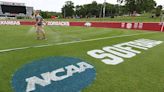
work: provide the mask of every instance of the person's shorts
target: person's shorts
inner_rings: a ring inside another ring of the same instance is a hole
[[[43,26],[43,24],[44,23],[41,22],[37,23],[37,26]]]

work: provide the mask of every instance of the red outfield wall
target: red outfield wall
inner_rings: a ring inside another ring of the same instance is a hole
[[[161,28],[163,29],[162,32],[163,30],[164,32],[164,28],[162,28],[163,24],[162,26],[162,23],[156,23],[158,22],[154,23],[134,23],[120,22],[90,22],[90,26],[88,21],[88,26],[93,27],[97,27],[112,28],[118,28],[129,29],[144,30],[157,31],[161,31]],[[87,26],[86,23],[87,22],[70,22],[70,26]]]
[[[161,28],[163,32],[164,30],[164,28],[161,26],[164,26],[164,25],[161,25],[163,24],[158,22],[154,23],[135,23],[119,22],[67,22],[63,21],[65,22],[61,21],[48,21],[48,24],[46,25],[53,26],[80,26],[95,27],[111,28],[116,28],[129,29],[144,30],[157,31],[161,31]],[[30,21],[0,21],[0,25],[34,25],[35,23],[36,22]]]

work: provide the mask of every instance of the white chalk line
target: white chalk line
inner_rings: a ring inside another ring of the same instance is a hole
[[[49,44],[34,46],[22,47],[18,48],[14,48],[8,49],[0,50],[0,53],[13,51],[22,50],[28,49],[31,48],[38,48],[52,46],[53,46],[57,45],[55,46],[60,45],[65,45],[69,44],[78,43],[86,42],[95,41],[109,39],[118,38],[127,37],[140,35],[149,34],[160,33],[158,32],[153,32],[149,33],[141,33],[126,35],[121,35],[108,37],[98,38],[85,40],[77,41],[64,42],[60,43]]]

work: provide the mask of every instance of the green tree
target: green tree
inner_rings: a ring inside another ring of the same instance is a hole
[[[83,8],[85,7],[81,5],[77,5],[75,8],[75,14],[80,17],[85,17],[86,16],[86,12],[87,12],[85,8]]]
[[[84,17],[88,16],[89,17],[99,17],[102,11],[102,4],[99,4],[95,1],[94,1],[90,4],[86,4],[82,6],[78,6],[80,5],[76,6],[75,11],[76,9],[76,15],[78,15],[79,17],[79,15]]]
[[[138,13],[140,13],[144,11],[149,12],[153,9],[154,9],[155,5],[156,7],[156,2],[153,0],[117,0],[117,2],[124,3],[125,3],[125,6],[127,9],[131,14],[135,11]]]
[[[48,16],[46,12],[44,11],[40,11],[41,16],[44,18],[48,18]]]
[[[94,0],[90,6],[90,14],[91,12],[92,16],[97,17],[99,16],[100,8],[98,6],[97,2],[95,1]]]
[[[52,17],[50,16],[61,16],[61,13],[52,12],[46,11],[41,11],[40,13],[42,17],[47,19],[50,18]]]
[[[116,15],[117,14],[117,10],[118,6],[116,9],[116,6],[112,4],[106,3],[106,16],[111,16],[112,17]]]
[[[74,13],[74,3],[71,1],[66,1],[65,4],[62,9],[62,15],[65,17],[73,17]]]
[[[149,11],[153,10],[156,5],[156,2],[153,0],[144,0],[144,2],[142,6],[142,10],[146,12],[151,12]]]
[[[162,5],[158,5],[156,9],[154,10],[156,10],[155,13],[156,17],[159,17],[160,16],[162,12],[162,7],[163,9]]]

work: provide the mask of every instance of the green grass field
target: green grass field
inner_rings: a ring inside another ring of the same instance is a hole
[[[13,48],[30,47],[26,49],[4,52],[0,52],[0,92],[14,92],[12,88],[11,82],[12,76],[17,69],[26,64],[38,59],[51,56],[66,56],[79,58],[87,61],[95,67],[97,74],[96,79],[89,87],[85,88],[82,92],[164,92],[164,43],[161,44],[141,53],[134,57],[129,59],[125,59],[125,62],[115,66],[111,65],[107,65],[103,63],[99,60],[87,55],[88,51],[96,49],[101,49],[106,46],[110,46],[121,43],[135,40],[143,38],[155,40],[164,41],[164,33],[158,32],[154,33],[154,32],[134,30],[120,29],[97,28],[75,27],[57,27],[49,26],[45,27],[46,33],[48,40],[35,40],[35,32],[33,27],[29,26],[0,26],[0,50],[12,49]],[[46,45],[51,43],[51,46],[39,47],[34,46]],[[105,39],[98,39],[103,38]]]

